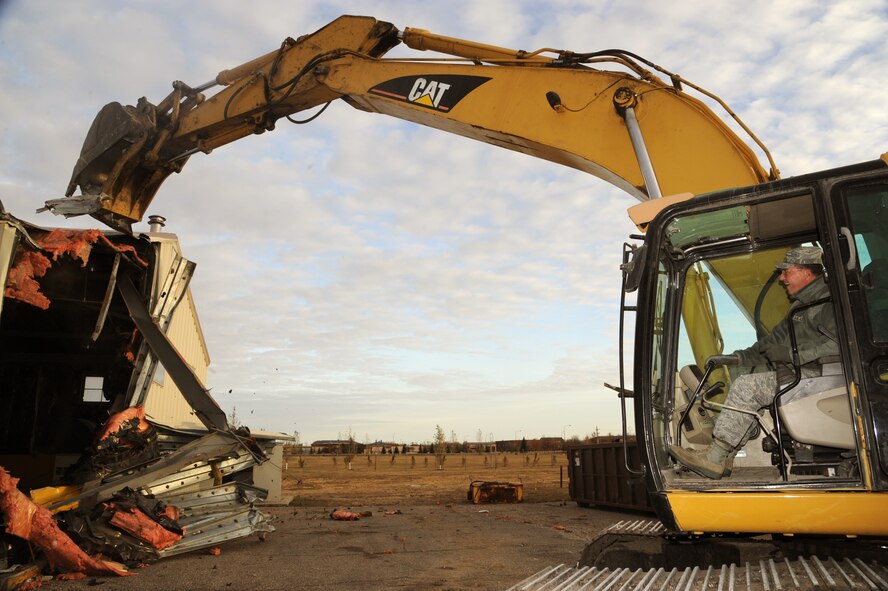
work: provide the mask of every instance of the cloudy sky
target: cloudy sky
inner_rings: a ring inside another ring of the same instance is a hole
[[[619,432],[618,398],[601,383],[617,381],[617,310],[621,243],[633,229],[624,216],[633,199],[594,177],[383,116],[360,113],[339,102],[311,125],[278,124],[278,130],[193,157],[183,173],[166,181],[148,212],[163,215],[197,269],[192,285],[212,359],[208,385],[221,405],[252,427],[300,433],[303,442],[353,432],[359,440],[426,441],[438,424],[461,440]],[[62,197],[87,129],[99,108],[109,101],[162,100],[174,79],[196,85],[229,68],[277,48],[284,38],[312,32],[342,14],[370,15],[394,24],[516,49],[552,47],[582,52],[618,47],[642,55],[722,96],[769,147],[784,177],[874,158],[888,149],[888,4],[885,0],[694,2],[552,0],[544,4],[519,0],[421,2],[355,0],[218,2],[0,0],[0,198],[8,211],[37,225],[95,226],[91,219],[65,220],[33,211],[48,199]]]

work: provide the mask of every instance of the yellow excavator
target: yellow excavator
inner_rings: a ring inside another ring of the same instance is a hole
[[[628,192],[642,202],[628,212],[641,231],[624,243],[620,394],[627,430],[627,398],[632,398],[640,462],[626,471],[644,481],[660,522],[655,527],[625,528],[593,542],[577,567],[553,567],[514,587],[524,589],[716,589],[745,583],[749,589],[836,588],[888,589],[888,572],[878,559],[888,537],[888,232],[888,154],[870,162],[783,180],[766,148],[717,96],[644,58],[619,49],[583,53],[552,49],[519,51],[441,36],[364,17],[343,16],[313,34],[286,40],[276,49],[196,87],[174,81],[171,94],[155,105],[142,97],[134,107],[112,102],[101,110],[89,131],[64,199],[46,202],[47,208],[64,215],[88,214],[125,233],[143,217],[165,178],[182,170],[189,158],[251,135],[267,133],[294,114],[342,100],[355,108],[422,124],[588,172]],[[759,413],[729,473],[718,481],[702,477],[671,460],[670,446],[701,450],[712,441],[712,425],[723,408],[732,375],[706,359],[750,344],[787,316],[791,303],[776,280],[775,267],[790,249],[812,244],[821,248],[830,296],[816,305],[833,307],[838,327],[829,333],[840,354],[824,362],[818,376],[802,379],[795,347],[794,379]],[[630,390],[623,375],[623,329],[634,313],[634,380]],[[749,146],[707,104],[721,106],[768,161],[767,170]],[[384,58],[386,53],[401,42],[413,50],[438,52],[440,58]],[[625,564],[607,564],[602,557],[609,554]]]

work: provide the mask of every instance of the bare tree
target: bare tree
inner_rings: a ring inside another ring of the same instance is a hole
[[[440,425],[436,425],[436,429],[434,437],[434,452],[436,456],[436,465],[438,470],[443,470],[443,465],[446,460],[446,436]]]
[[[351,427],[349,426],[348,432],[348,436],[347,441],[345,447],[345,460],[347,464],[348,470],[353,469],[351,464],[356,452],[356,447],[357,447],[353,432]]]
[[[236,407],[233,405],[231,412],[227,417],[227,421],[231,428],[236,429],[242,426],[241,423],[237,417],[236,411]]]

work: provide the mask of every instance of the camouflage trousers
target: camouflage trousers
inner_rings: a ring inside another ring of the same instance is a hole
[[[743,410],[761,415],[765,408],[772,403],[777,392],[777,374],[773,370],[759,373],[753,373],[739,376],[734,379],[724,403],[727,406]],[[737,449],[746,443],[753,430],[752,426],[756,421],[754,414],[746,414],[735,410],[723,409],[717,419],[713,431],[713,437],[730,445],[732,449]],[[812,377],[819,375],[819,369],[811,369],[802,367],[801,372],[803,378]]]

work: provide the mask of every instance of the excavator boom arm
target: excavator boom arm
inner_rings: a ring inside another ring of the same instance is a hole
[[[181,170],[192,153],[209,151],[238,139],[274,129],[279,119],[341,99],[354,107],[411,121],[579,169],[601,178],[643,200],[652,194],[696,193],[763,182],[769,178],[752,151],[705,104],[683,92],[676,77],[667,85],[624,52],[579,55],[550,49],[529,53],[435,35],[419,29],[398,30],[392,25],[367,17],[343,16],[311,35],[285,40],[277,50],[218,75],[213,83],[226,86],[208,99],[202,94],[211,84],[193,88],[176,81],[173,92],[156,106],[142,98],[136,106],[107,105],[94,120],[68,187],[69,198],[80,186],[80,201],[62,208],[57,201],[46,204],[70,214],[87,213],[123,231],[142,218],[165,177]],[[625,117],[627,99],[660,187],[653,193],[650,176],[645,177]],[[383,54],[402,41],[412,49],[445,52],[456,59],[382,59]],[[586,64],[617,63],[619,70],[603,70]]]

